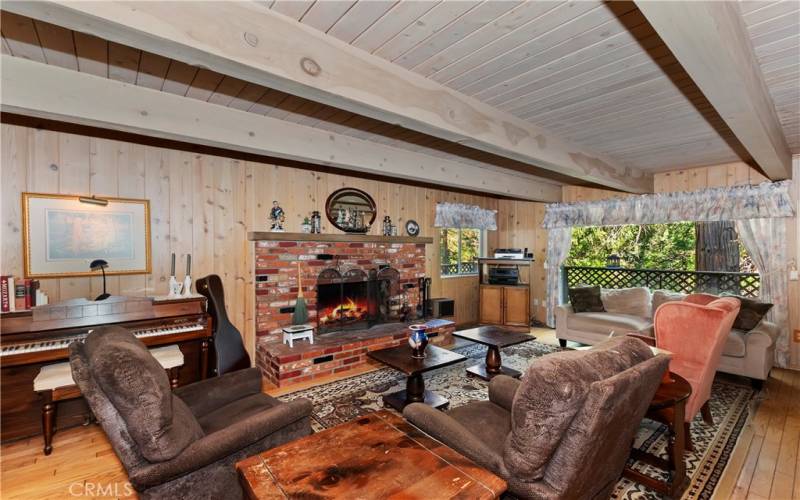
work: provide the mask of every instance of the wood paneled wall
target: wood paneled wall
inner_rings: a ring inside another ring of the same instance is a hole
[[[713,187],[731,186],[747,184],[757,184],[768,180],[761,174],[744,163],[739,162],[699,168],[677,170],[656,174],[654,180],[655,192],[689,191]],[[562,189],[564,201],[586,201],[603,199],[615,196],[628,196],[623,193],[597,189],[566,186]],[[787,230],[788,258],[800,264],[800,245],[798,241],[800,234],[800,217],[787,219]],[[791,330],[800,329],[800,281],[789,281],[789,309]],[[796,210],[800,210],[800,156],[794,156],[793,161],[793,199]],[[792,366],[800,370],[800,343],[792,341]]]
[[[487,232],[489,253],[498,246],[517,246],[537,249],[537,260],[547,241],[536,227],[544,211],[541,204],[499,200],[494,198],[357,178],[105,139],[2,124],[2,274],[23,274],[20,195],[22,191],[141,198],[150,199],[153,265],[150,275],[109,277],[109,293],[131,295],[158,295],[167,293],[170,253],[175,252],[180,263],[191,253],[195,278],[216,272],[224,281],[229,315],[252,348],[254,335],[253,246],[246,238],[247,231],[268,229],[267,217],[273,200],[279,200],[287,215],[287,231],[298,231],[302,219],[315,209],[323,210],[328,194],[344,185],[363,189],[373,196],[379,208],[378,221],[388,214],[402,230],[407,219],[415,219],[421,225],[421,235],[434,236],[435,242],[426,252],[426,272],[432,279],[432,295],[456,298],[456,318],[459,324],[477,323],[478,285],[476,277],[440,278],[439,273],[438,232],[433,226],[435,203],[444,201],[474,204],[500,211],[500,231]],[[78,297],[94,297],[102,290],[100,278],[42,279],[42,286],[53,302]],[[334,230],[323,220],[323,231]],[[544,300],[542,284],[538,301]],[[381,224],[374,225],[373,232],[377,233]],[[183,263],[177,274],[183,275]]]

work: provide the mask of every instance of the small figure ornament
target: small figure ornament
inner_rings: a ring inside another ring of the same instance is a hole
[[[279,206],[278,201],[273,201],[273,205],[270,214],[271,226],[270,230],[273,232],[284,232],[283,224],[285,221],[285,213],[283,209]]]

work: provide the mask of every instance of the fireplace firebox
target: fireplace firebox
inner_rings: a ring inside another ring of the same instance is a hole
[[[326,269],[319,274],[317,281],[317,309],[318,333],[323,334],[358,329],[368,328],[381,323],[397,322],[406,320],[409,313],[408,300],[404,289],[399,285],[399,272],[389,266],[378,270],[373,269],[366,272],[360,269],[352,269],[342,273],[338,269],[332,268]]]

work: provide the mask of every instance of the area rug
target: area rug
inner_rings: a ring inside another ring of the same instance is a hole
[[[711,411],[716,425],[707,426],[698,415],[692,425],[692,435],[695,451],[685,455],[689,485],[683,496],[684,499],[705,499],[710,498],[734,447],[746,419],[753,392],[750,387],[725,380],[716,380],[712,390]],[[384,408],[380,395],[405,388],[405,377],[393,369],[386,368],[284,395],[282,401],[308,397],[314,404],[312,427],[317,431],[351,420],[357,416]],[[426,388],[437,392],[449,399],[451,409],[473,400],[487,399],[487,382],[467,375],[464,367],[484,360],[485,347],[472,344],[454,349],[471,360],[424,374]],[[522,371],[538,357],[558,351],[559,348],[534,341],[502,349],[503,365]],[[655,422],[644,420],[634,443],[637,448],[666,457],[666,427]],[[660,495],[637,483],[621,478],[612,496],[615,499],[659,499]],[[641,462],[632,461],[630,465],[648,475],[665,480],[666,473]]]

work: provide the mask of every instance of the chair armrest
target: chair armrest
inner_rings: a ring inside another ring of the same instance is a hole
[[[309,400],[300,398],[271,408],[241,420],[221,430],[208,435],[192,443],[173,459],[163,462],[148,464],[140,468],[130,471],[130,480],[139,490],[161,484],[192,472],[223,459],[298,421],[310,417],[313,406]],[[311,430],[309,422],[309,435]]]
[[[780,333],[779,328],[776,324],[762,319],[756,326],[746,334],[749,337],[754,334],[762,335],[768,337],[770,340],[770,344],[775,341],[778,337]]]
[[[566,304],[557,305],[555,311],[556,309],[556,314],[561,313],[565,315],[571,314],[575,313],[570,303],[564,303]]]
[[[498,471],[502,469],[502,457],[496,453],[456,420],[446,414],[423,403],[412,403],[404,408],[403,415],[407,420],[426,433],[480,465],[493,471]]]
[[[259,393],[261,389],[261,371],[255,367],[227,373],[223,375],[203,380],[174,389],[173,393],[186,403],[196,417],[201,417],[220,407],[249,395]]]
[[[511,377],[504,375],[496,375],[490,382],[488,391],[489,395],[489,400],[493,403],[511,412],[514,397],[520,384],[520,381]]]

